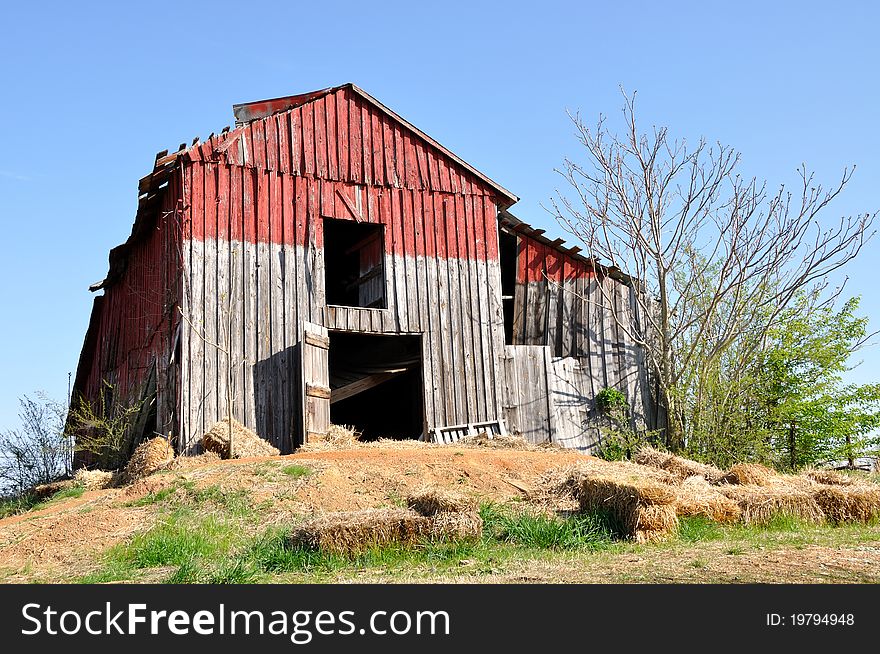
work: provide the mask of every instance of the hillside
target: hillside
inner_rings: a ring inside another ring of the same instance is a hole
[[[649,546],[608,538],[592,527],[585,531],[582,522],[571,538],[560,540],[546,518],[514,521],[510,517],[529,505],[552,473],[596,460],[567,450],[440,446],[411,443],[390,443],[321,449],[271,458],[218,461],[160,472],[125,487],[87,491],[80,496],[56,500],[38,510],[0,520],[0,579],[6,582],[210,581],[601,582],[744,582],[880,582],[880,530],[875,519],[866,524],[824,525],[781,518],[761,528],[684,518],[675,537]],[[408,494],[428,487],[458,491],[481,503],[489,534],[479,543],[430,546],[414,551],[373,554],[350,561],[298,558],[284,549],[284,533],[309,516],[328,512],[401,506]]]

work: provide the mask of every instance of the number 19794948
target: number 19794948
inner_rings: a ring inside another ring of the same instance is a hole
[[[768,613],[766,616],[766,622],[767,626],[850,626],[854,625],[854,614],[850,613],[795,613],[787,615],[783,615],[775,613]]]

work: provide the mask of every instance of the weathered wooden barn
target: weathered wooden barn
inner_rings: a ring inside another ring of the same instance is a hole
[[[90,290],[104,292],[96,297],[75,380],[75,396],[95,403],[103,387],[107,406],[145,399],[138,435],[171,434],[179,451],[191,451],[209,426],[229,413],[286,452],[335,423],[354,424],[369,436],[418,437],[448,440],[477,429],[517,432],[534,442],[550,441],[589,450],[598,438],[595,396],[602,388],[617,387],[627,394],[636,421],[651,426],[657,421],[642,354],[612,316],[612,309],[638,327],[631,285],[625,276],[598,267],[559,239],[552,241],[508,212],[516,197],[353,84],[234,107],[236,127],[157,156],[152,172],[140,180],[138,209],[130,239],[110,252],[109,275]]]

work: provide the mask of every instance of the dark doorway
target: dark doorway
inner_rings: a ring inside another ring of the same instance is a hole
[[[332,424],[351,425],[363,434],[363,440],[374,440],[378,438],[413,439],[421,436],[424,428],[421,337],[417,335],[379,335],[344,332],[330,332],[329,365],[331,396],[330,412]]]
[[[324,218],[325,288],[327,304],[333,305],[372,308],[385,308],[384,239],[384,226],[376,224]]]
[[[514,343],[513,336],[513,329],[515,306],[515,297],[518,243],[518,238],[503,229],[499,229],[500,249],[499,263],[500,267],[503,314],[504,323],[505,343],[509,345]]]

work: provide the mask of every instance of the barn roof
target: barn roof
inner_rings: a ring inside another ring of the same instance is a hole
[[[353,83],[349,83],[312,92],[233,105],[233,110],[237,126],[277,113],[283,112],[317,100],[325,96],[343,89],[349,90],[393,120],[399,123],[476,177],[486,185],[499,193],[500,207],[508,207],[518,201],[518,197],[459,157],[408,121]]]
[[[623,272],[618,267],[603,265],[597,260],[583,255],[579,246],[568,247],[563,238],[550,239],[546,237],[544,229],[536,228],[521,220],[505,209],[498,213],[500,226],[509,232],[522,235],[540,243],[545,246],[567,255],[614,279],[628,284],[632,283],[632,277]]]

